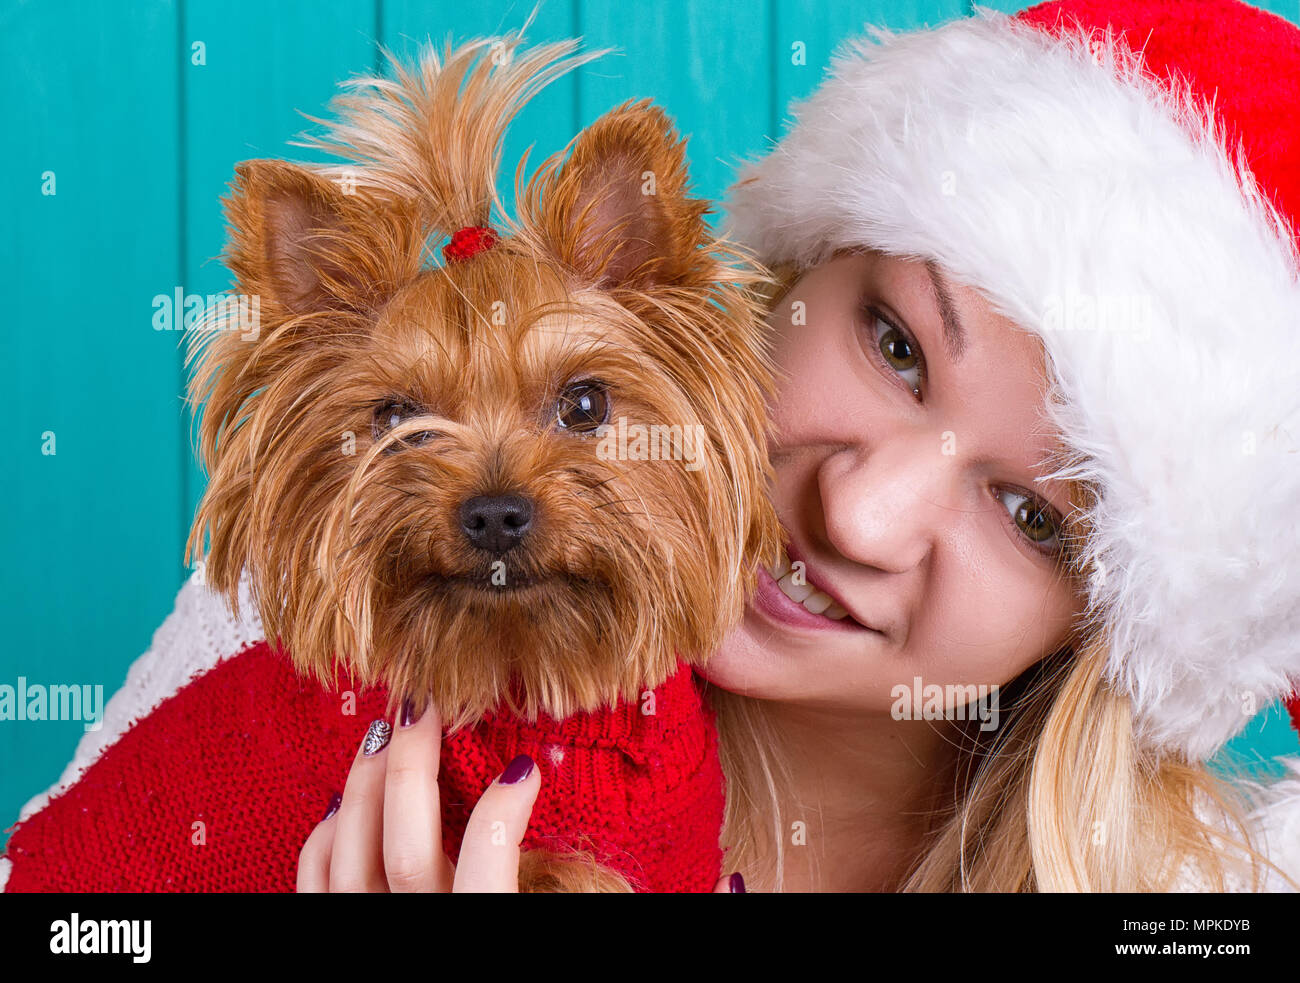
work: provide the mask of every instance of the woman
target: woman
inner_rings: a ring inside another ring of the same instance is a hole
[[[767,261],[798,279],[772,317],[787,383],[777,406],[777,501],[809,578],[862,624],[834,633],[766,590],[707,673],[716,684],[762,701],[724,700],[732,775],[758,808],[733,793],[733,833],[762,871],[805,887],[819,851],[790,849],[790,808],[762,842],[763,799],[822,804],[823,885],[961,889],[1140,889],[1251,884],[1242,862],[1263,845],[1295,876],[1300,827],[1281,805],[1240,826],[1201,764],[1267,702],[1287,694],[1300,672],[1295,646],[1300,604],[1295,577],[1300,289],[1296,251],[1300,133],[1293,110],[1300,71],[1300,30],[1237,2],[1184,3],[1048,3],[1014,19],[972,20],[848,49],[780,145],[746,174],[732,196],[737,232]],[[908,726],[885,717],[893,688],[914,678],[1004,685],[1000,728]],[[738,739],[761,726],[794,758],[792,785],[775,778]],[[797,300],[807,300],[807,326],[790,325]],[[1230,322],[1255,344],[1223,343]],[[993,512],[1016,541],[999,542]]]
[[[1293,887],[1300,847],[1294,778],[1267,791],[1276,804],[1248,816],[1202,764],[1264,704],[1287,694],[1300,671],[1296,515],[1300,503],[1296,227],[1300,133],[1291,110],[1300,69],[1300,30],[1238,3],[1051,3],[1013,19],[975,19],[849,48],[782,142],[744,175],[732,198],[736,232],[783,276],[771,319],[783,384],[775,405],[775,498],[789,539],[788,562],[764,578],[743,624],[705,668],[721,718],[729,780],[731,863],[751,886],[800,890],[1101,890]],[[423,835],[398,829],[387,806],[327,821],[304,847],[300,877],[324,890],[344,867],[382,879],[383,853],[404,857]],[[536,786],[490,792],[520,836]],[[485,849],[472,883],[510,885],[515,858]],[[428,765],[434,742],[407,737],[386,752]],[[365,823],[383,828],[383,847],[356,861]],[[382,787],[381,766],[371,763],[357,784]],[[446,887],[453,877],[441,859],[427,884]]]
[[[763,579],[743,624],[708,665],[729,779],[728,864],[718,890],[1081,890],[1291,887],[1300,859],[1299,777],[1269,788],[1251,813],[1202,763],[1299,674],[1300,580],[1296,575],[1297,460],[1300,275],[1294,238],[1300,147],[1281,80],[1300,79],[1300,30],[1235,3],[1053,3],[1015,18],[974,19],[849,49],[773,153],[750,168],[733,194],[735,230],[781,277],[771,316],[783,386],[774,404],[776,500],[789,540],[787,560]],[[511,889],[538,775],[522,761],[484,794],[455,870],[426,831],[436,827],[438,719],[428,712],[371,755],[358,753],[340,802],[302,848],[298,885],[305,890]],[[1129,44],[1144,48],[1147,70],[1138,67]],[[257,638],[257,624],[223,628]]]

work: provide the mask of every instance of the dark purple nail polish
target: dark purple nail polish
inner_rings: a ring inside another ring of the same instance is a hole
[[[502,785],[512,785],[524,780],[531,774],[535,765],[533,759],[525,754],[521,754],[511,761],[498,779],[498,783]]]
[[[746,893],[745,883],[743,877],[739,872],[734,872],[729,879],[729,893]]]
[[[335,792],[331,798],[328,805],[327,810],[322,818],[321,823],[329,819],[337,812],[341,804],[341,793]]]
[[[414,708],[414,703],[412,699],[408,698],[403,701],[400,716],[400,723],[403,728],[411,726],[419,720],[423,713],[416,715]]]

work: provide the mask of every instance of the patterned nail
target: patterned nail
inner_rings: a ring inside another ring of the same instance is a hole
[[[341,804],[341,793],[335,792],[331,798],[326,811],[321,820],[322,823],[333,816],[338,810]]]
[[[376,719],[370,724],[362,744],[362,755],[369,757],[384,749],[390,740],[392,732],[391,726],[386,720]]]
[[[512,785],[524,780],[533,772],[534,762],[532,758],[525,754],[521,754],[511,761],[498,779],[498,783],[502,785]]]
[[[729,893],[746,893],[745,883],[743,877],[739,872],[734,872],[729,879]]]
[[[423,713],[416,715],[414,709],[414,702],[410,697],[403,701],[401,709],[400,718],[401,726],[404,728],[411,726],[419,720]]]

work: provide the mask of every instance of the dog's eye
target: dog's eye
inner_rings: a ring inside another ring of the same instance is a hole
[[[391,430],[411,419],[428,415],[428,411],[424,408],[408,401],[391,401],[380,405],[374,411],[372,427],[374,438],[378,439]],[[407,445],[420,445],[436,437],[437,431],[427,430],[407,434],[401,441]]]
[[[601,383],[589,380],[570,385],[561,393],[556,412],[558,426],[563,430],[581,433],[593,431],[608,421],[610,401],[608,392]]]

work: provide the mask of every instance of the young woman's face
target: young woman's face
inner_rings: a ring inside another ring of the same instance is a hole
[[[935,266],[866,252],[839,255],[801,277],[771,316],[780,382],[774,413],[775,499],[796,568],[775,579],[765,571],[744,620],[704,671],[718,686],[754,696],[852,710],[889,710],[895,685],[1003,685],[1064,642],[1078,607],[1072,585],[1063,571],[1059,527],[1069,508],[1066,485],[1038,482],[1056,448],[1045,418],[1045,368],[1039,342],[998,314],[976,291],[949,282]]]

